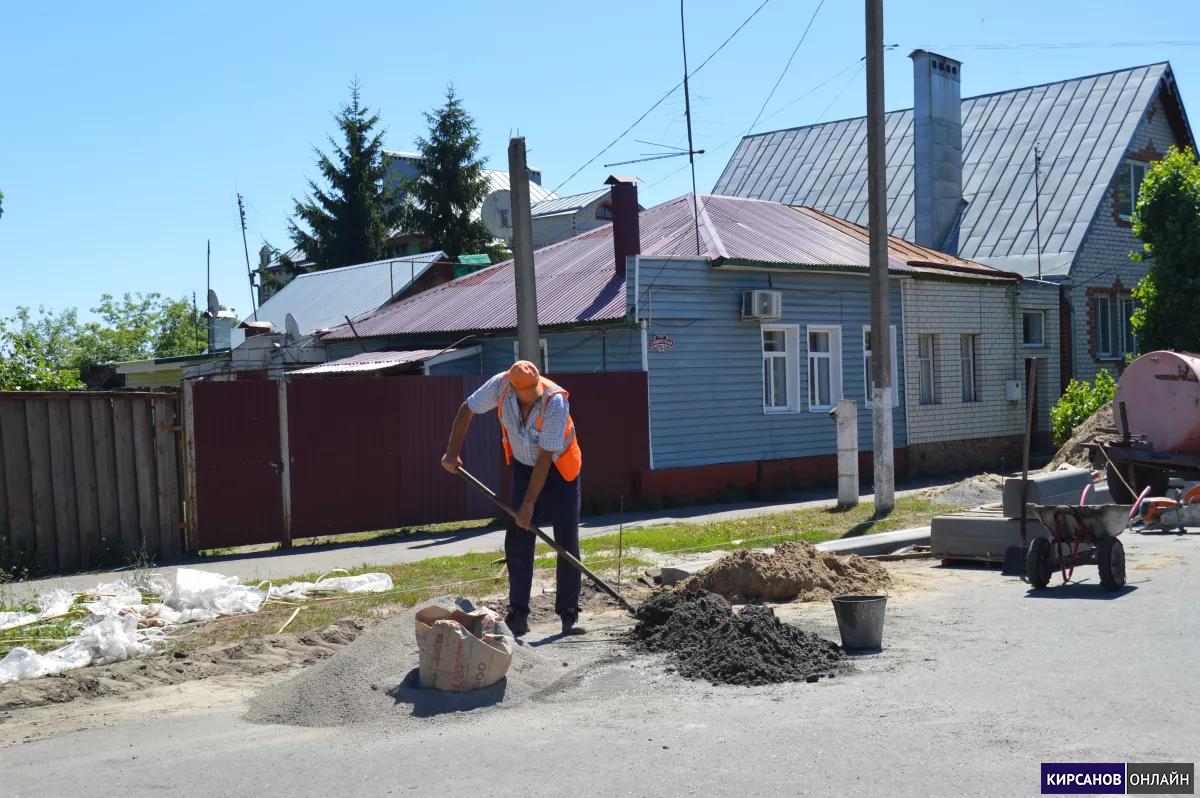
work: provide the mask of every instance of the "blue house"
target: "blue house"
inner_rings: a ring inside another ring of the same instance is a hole
[[[638,213],[635,185],[618,181],[612,190],[614,223],[537,250],[535,262],[543,368],[571,388],[571,374],[644,372],[649,457],[637,480],[644,493],[700,495],[735,483],[759,489],[829,482],[834,476],[835,428],[827,413],[841,397],[860,401],[860,446],[871,449],[867,380],[870,357],[867,233],[864,229],[811,209],[758,200],[706,195],[686,195]],[[515,290],[512,263],[506,261],[364,315],[323,335],[332,367],[342,358],[370,361],[359,349],[412,353],[393,356],[408,362],[430,357],[423,374],[491,374],[505,369],[515,358]],[[913,365],[902,358],[906,284],[944,284],[991,290],[1012,288],[1017,276],[892,238],[889,251],[893,381],[903,387]],[[906,391],[896,389],[894,395],[894,434],[898,468],[903,470],[907,452]],[[988,346],[1012,353],[1013,336],[999,334]]]

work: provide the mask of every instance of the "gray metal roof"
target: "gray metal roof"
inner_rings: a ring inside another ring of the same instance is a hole
[[[611,189],[605,188],[589,192],[540,201],[532,204],[531,213],[532,217],[539,217],[574,212],[586,207],[592,203],[609,195]]]
[[[384,305],[427,270],[432,263],[445,259],[441,251],[300,274],[259,307],[256,316],[258,321],[270,321],[278,333],[284,331],[286,314],[291,313],[296,319],[302,334],[308,334],[316,330],[335,327],[346,322],[343,316],[355,317]],[[244,331],[235,329],[232,344],[235,348],[244,338]],[[245,320],[253,320],[255,316],[247,316]]]
[[[1034,144],[1043,149],[1040,192],[1043,275],[1065,274],[1143,115],[1171,70],[1163,63],[963,99],[963,191],[967,204],[960,226],[959,256],[1025,274],[1034,273],[1036,256],[1033,198]],[[714,187],[715,193],[810,206],[861,225],[867,222],[865,117],[746,136],[741,142]],[[915,236],[913,208],[913,114],[910,108],[885,115],[888,217],[891,234],[911,241]]]
[[[418,350],[365,352],[341,359],[289,372],[293,375],[350,374],[385,370],[403,365],[423,362],[444,354],[457,352],[457,349],[424,349]]]

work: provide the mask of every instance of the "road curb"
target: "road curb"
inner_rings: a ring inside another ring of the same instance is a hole
[[[862,556],[869,555],[888,554],[910,546],[930,544],[930,526],[923,526],[915,528],[822,542],[814,545],[819,550],[844,555],[854,554]],[[692,562],[663,566],[661,570],[663,585],[674,585],[715,562],[716,557]],[[760,551],[774,551],[768,548]]]

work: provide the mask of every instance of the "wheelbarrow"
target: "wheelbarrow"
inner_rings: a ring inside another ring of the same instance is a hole
[[[1029,505],[1049,532],[1049,537],[1039,536],[1029,541],[1026,556],[1026,576],[1032,588],[1041,589],[1048,585],[1056,567],[1061,570],[1064,583],[1070,580],[1076,565],[1093,562],[1098,566],[1100,582],[1104,589],[1114,591],[1124,587],[1126,580],[1124,547],[1118,537],[1128,526],[1131,509],[1130,505],[1106,504],[1077,506],[1065,505],[1051,506]]]

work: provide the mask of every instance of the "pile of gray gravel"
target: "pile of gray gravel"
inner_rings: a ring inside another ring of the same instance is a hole
[[[245,717],[251,722],[313,727],[382,724],[394,727],[406,723],[427,723],[432,718],[463,713],[476,714],[502,709],[527,700],[563,677],[580,653],[580,646],[544,646],[519,645],[507,677],[491,687],[462,694],[417,688],[418,659],[413,620],[415,609],[380,623],[332,657],[255,696]]]

